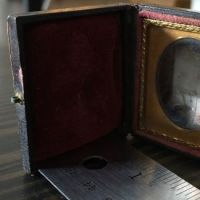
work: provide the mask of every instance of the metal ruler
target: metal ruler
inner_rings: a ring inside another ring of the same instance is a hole
[[[73,200],[196,200],[200,199],[200,190],[196,188],[178,176],[156,162],[135,149],[132,146],[129,152],[130,157],[116,161],[108,159],[107,165],[100,169],[89,169],[85,167],[80,163],[72,166],[46,168],[39,170],[41,174],[61,192],[66,199]]]

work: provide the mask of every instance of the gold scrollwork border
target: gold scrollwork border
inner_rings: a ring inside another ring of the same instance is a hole
[[[149,25],[153,25],[159,27],[172,29],[176,30],[189,32],[196,33],[200,33],[200,27],[199,27],[192,25],[188,25],[175,23],[157,20],[148,19],[144,19],[143,21],[143,25],[142,44],[142,52],[141,67],[140,71],[141,75],[140,84],[140,94],[139,113],[139,130],[147,132],[153,136],[160,136],[166,139],[166,140],[175,142],[179,144],[183,144],[195,149],[200,148],[200,145],[194,144],[191,142],[175,137],[170,136],[165,133],[162,133],[152,129],[148,130],[145,127],[143,123],[144,111],[144,106],[145,82],[145,68],[146,62],[147,42],[147,33],[148,27]]]

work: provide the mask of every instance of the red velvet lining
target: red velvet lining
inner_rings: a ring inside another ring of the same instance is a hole
[[[32,98],[30,103],[31,109],[31,115],[33,119],[34,149],[34,160],[41,160],[64,152],[78,147],[94,140],[120,126],[121,122],[122,99],[121,72],[122,68],[121,63],[120,17],[116,14],[105,14],[103,15],[91,16],[55,21],[31,24],[26,26],[25,31],[25,47],[27,68],[27,75],[31,89],[31,94]]]

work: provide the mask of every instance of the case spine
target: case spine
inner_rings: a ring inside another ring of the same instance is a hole
[[[15,96],[16,97],[20,98],[21,100],[24,98],[23,79],[22,68],[21,70],[20,54],[19,47],[17,30],[16,17],[10,15],[7,19],[7,29],[9,42],[10,58],[12,71],[13,79],[13,84]],[[24,102],[23,101],[20,103],[16,103],[16,112],[18,120],[19,133],[21,150],[22,156],[23,167],[26,173],[31,173],[32,169],[31,168],[30,156],[29,143],[27,131],[27,125]]]

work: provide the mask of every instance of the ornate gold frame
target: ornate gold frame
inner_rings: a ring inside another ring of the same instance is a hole
[[[139,114],[139,127],[140,131],[150,134],[154,136],[161,136],[165,140],[172,141],[177,143],[186,145],[193,148],[200,148],[200,131],[196,131],[186,130],[179,127],[174,124],[168,118],[163,111],[160,104],[159,104],[155,87],[156,87],[156,83],[154,79],[158,59],[163,50],[171,43],[176,40],[180,38],[188,37],[195,38],[200,40],[200,27],[189,25],[174,23],[163,21],[148,19],[144,19],[143,22],[142,49],[142,57],[140,73],[140,91]],[[152,45],[157,45],[159,47],[152,51]],[[155,108],[155,112],[152,112],[152,107]],[[153,98],[148,95],[152,93]],[[157,40],[156,44],[153,41]],[[150,106],[147,105],[149,102]]]

